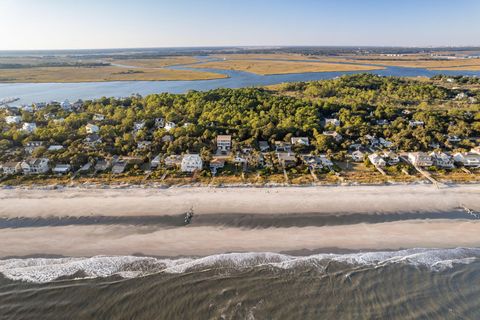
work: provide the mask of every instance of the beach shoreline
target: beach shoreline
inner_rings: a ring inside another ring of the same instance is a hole
[[[480,247],[480,219],[470,217],[466,209],[480,212],[480,184],[456,185],[438,189],[430,185],[292,187],[258,188],[233,187],[223,188],[195,187],[102,189],[63,188],[55,190],[35,189],[0,189],[0,218],[9,221],[17,219],[30,221],[73,219],[95,220],[99,217],[106,217],[106,221],[91,224],[39,225],[0,228],[0,257],[39,255],[88,256],[105,255],[139,255],[168,257],[189,256],[204,256],[229,252],[314,252],[320,248],[330,248],[334,251],[396,250],[408,248],[435,248]],[[135,223],[145,217],[179,221],[181,224],[147,223]],[[183,215],[192,208],[195,213],[190,225],[183,224]],[[444,218],[447,212],[460,212],[460,216]],[[127,223],[117,223],[116,219],[127,219]]]

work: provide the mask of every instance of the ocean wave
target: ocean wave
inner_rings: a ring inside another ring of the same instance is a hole
[[[107,277],[116,275],[126,278],[133,278],[161,272],[175,274],[218,268],[229,268],[237,270],[265,266],[281,269],[291,269],[299,267],[311,267],[323,270],[331,261],[356,266],[361,265],[379,267],[391,264],[404,264],[428,268],[433,271],[442,271],[453,267],[457,264],[468,264],[480,259],[480,248],[456,248],[454,249],[411,249],[396,251],[368,252],[345,254],[319,254],[307,256],[296,256],[274,253],[236,253],[220,254],[197,258],[163,259],[151,257],[123,256],[99,256],[84,258],[40,258],[10,259],[0,260],[0,274],[11,280],[38,283],[46,283],[65,277],[92,278]]]

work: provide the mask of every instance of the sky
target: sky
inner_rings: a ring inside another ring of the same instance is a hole
[[[480,0],[275,0],[0,0],[0,50],[81,49],[210,46],[291,46],[303,45],[320,46],[480,46]]]

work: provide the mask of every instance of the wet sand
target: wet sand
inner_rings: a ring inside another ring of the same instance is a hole
[[[437,220],[435,221],[408,221],[374,224],[362,224],[320,227],[251,229],[207,227],[189,227],[161,229],[149,227],[127,226],[76,226],[14,229],[4,229],[0,231],[0,257],[13,256],[23,256],[35,254],[74,256],[112,255],[124,255],[139,254],[159,256],[201,256],[229,252],[277,252],[299,250],[315,250],[319,248],[336,247],[340,249],[363,250],[397,249],[422,247],[427,248],[480,247],[480,221],[465,221]]]

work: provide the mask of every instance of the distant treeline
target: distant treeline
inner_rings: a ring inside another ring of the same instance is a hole
[[[51,67],[99,67],[112,65],[109,63],[96,62],[92,63],[72,63],[64,62],[66,63],[60,62],[51,62],[47,63],[30,64],[12,63],[0,63],[0,69],[28,69],[32,68]]]
[[[329,55],[334,56],[348,54],[363,54],[367,53],[374,54],[410,54],[443,52],[474,51],[480,51],[480,47],[440,47],[436,48],[404,47],[364,47],[320,46],[298,46],[296,47],[255,47],[251,48],[233,47],[203,47],[181,48],[153,48],[94,50],[64,51],[58,51],[57,55],[63,54],[70,58],[85,59],[105,59],[110,58],[135,59],[152,59],[170,56],[194,56],[216,54],[261,54],[284,53],[291,53],[309,55]],[[55,51],[44,52],[45,55],[56,56]],[[18,51],[11,56],[23,56]],[[25,52],[25,57],[29,54]],[[36,53],[41,55],[41,52]]]

